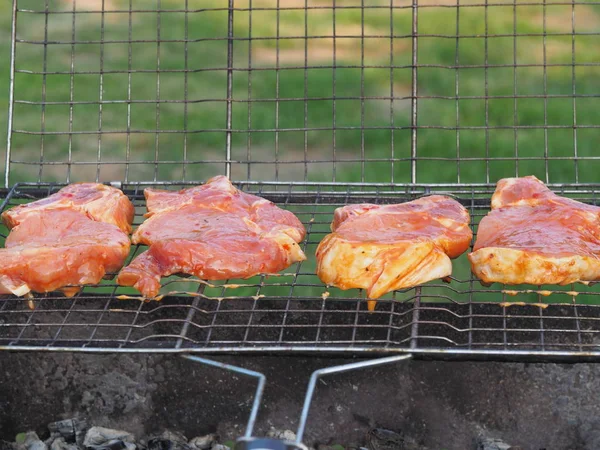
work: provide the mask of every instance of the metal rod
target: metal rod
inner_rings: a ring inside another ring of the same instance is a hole
[[[427,2],[420,6],[422,9],[434,9],[455,8],[455,3],[449,4],[442,2]],[[309,7],[312,10],[330,10],[331,6],[323,3],[322,5],[317,4]],[[540,3],[536,1],[519,1],[518,5],[529,6],[540,6]],[[574,4],[595,5],[600,4],[598,1],[576,0]],[[476,8],[482,6],[481,2],[474,1],[471,3],[465,4],[464,8]],[[553,5],[564,6],[571,6],[573,1],[560,1],[552,2]],[[508,3],[501,1],[489,2],[489,6],[497,6],[504,7]],[[172,8],[164,11],[168,13],[181,13],[186,12],[181,8]],[[155,10],[146,8],[138,8],[133,11],[143,13],[152,12],[156,12]],[[291,11],[303,10],[304,6],[295,6],[291,5],[287,9]],[[360,6],[349,4],[343,8],[350,10],[360,9]],[[126,14],[127,10],[116,8],[110,12],[117,14],[120,13]],[[209,9],[212,11],[227,11],[226,7],[215,7]],[[385,9],[387,6],[375,4],[369,8],[376,9]],[[30,8],[22,10],[32,14],[39,14],[40,12]],[[192,12],[202,12],[209,8],[198,8],[189,11]],[[66,12],[58,10],[51,12],[56,15],[64,15]],[[94,14],[93,10],[81,11],[81,14]],[[411,6],[397,5],[397,9],[407,9]],[[247,11],[249,7],[240,7],[239,11]],[[273,9],[268,7],[262,7],[263,10]]]
[[[413,358],[411,354],[403,354],[379,359],[369,360],[320,369],[312,373],[309,383],[298,428],[296,439],[296,443],[301,443],[305,429],[309,411],[317,380],[322,376],[337,373],[341,373],[350,371],[360,369],[384,365]]]
[[[490,183],[490,145],[489,122],[489,78],[488,67],[489,63],[488,59],[489,55],[489,44],[488,40],[489,34],[488,11],[488,0],[485,0],[484,15],[484,25],[485,29],[484,36],[484,63],[485,67],[484,72],[484,86],[485,108],[485,157],[486,175],[485,182]]]
[[[175,346],[178,349],[182,347],[183,343],[188,331],[191,324],[200,300],[200,296],[195,297],[188,311],[184,324],[180,333],[180,337],[179,337]],[[202,294],[205,288],[205,285],[200,285],[198,289],[198,293]]]
[[[131,44],[133,30],[132,1],[134,0],[129,0],[128,29],[128,36],[129,40],[128,47],[128,66],[127,99],[127,121],[126,144],[125,170],[124,179],[126,183],[129,179],[129,174],[131,155],[131,117],[132,83],[132,71],[133,53],[132,42]]]
[[[252,86],[252,78],[253,74],[252,69],[252,5],[252,0],[248,0],[248,68],[247,97],[248,95],[247,114],[247,130],[253,130],[252,121],[252,107],[253,103]],[[249,181],[252,177],[252,169],[253,165],[251,148],[252,150],[252,134],[250,131],[247,133],[246,144],[247,178]]]
[[[157,0],[157,10],[159,11],[157,14],[157,35],[156,58],[156,99],[157,101],[155,109],[155,126],[156,130],[155,137],[154,166],[154,181],[158,180],[158,175],[159,167],[158,163],[160,154],[160,136],[158,131],[160,130],[160,114],[161,110],[160,106],[161,90],[160,69],[161,61],[161,12],[160,14],[161,6],[161,0]]]
[[[375,353],[372,346],[350,346],[323,348],[312,346],[291,345],[283,347],[274,345],[250,347],[241,347],[233,345],[218,347],[205,347],[196,349],[154,348],[100,347],[66,346],[13,345],[0,345],[0,351],[30,351],[58,353],[95,353],[99,354],[116,353],[139,354],[180,354],[197,353],[217,355],[230,355],[234,353],[259,355],[278,354],[285,355],[296,354],[300,355],[319,354],[354,355],[363,354],[367,355],[380,354],[404,354],[408,351],[413,355],[420,355],[432,358],[468,360],[488,360],[493,359],[511,361],[527,360],[552,361],[567,361],[579,362],[583,359],[587,360],[600,361],[600,351],[586,349],[594,346],[586,347],[580,344],[574,344],[579,350],[534,350],[490,349],[444,348],[436,347],[426,348],[422,347],[412,350],[404,348],[378,348]]]
[[[394,142],[395,138],[395,124],[394,101],[394,68],[393,70],[394,62],[394,41],[393,37],[394,33],[394,0],[390,0],[390,136],[390,180],[393,184],[395,175],[394,165],[395,155],[395,146]]]
[[[515,176],[515,177],[519,177],[519,150],[518,127],[519,123],[518,108],[518,101],[517,97],[518,87],[517,89],[518,76],[517,67],[518,69],[517,38],[517,1],[515,0],[513,4],[513,65],[514,63],[513,72],[513,121],[514,125],[513,129],[514,143]]]
[[[361,50],[360,89],[361,106],[360,109],[361,141],[360,145],[361,165],[361,175],[360,181],[365,182],[365,98],[365,53],[365,5],[364,0],[361,0],[361,42],[360,46]]]
[[[280,64],[280,0],[277,0],[276,9],[276,85],[275,92],[276,90],[275,113],[275,128],[279,130],[280,126],[280,104],[279,100],[280,94],[280,70],[279,72]],[[275,133],[275,180],[279,180],[279,140],[280,138],[278,130]]]
[[[233,40],[234,22],[233,18],[234,8],[234,0],[229,0],[228,21],[228,32],[227,55],[227,89],[226,124],[226,153],[225,174],[229,179],[231,176],[231,156],[232,134],[232,103],[233,73]]]
[[[418,103],[417,99],[418,91],[418,73],[417,69],[418,59],[418,0],[413,0],[412,5],[412,65],[411,100],[411,183],[417,183],[417,147]]]
[[[72,16],[71,33],[72,40],[70,57],[69,82],[69,111],[68,156],[68,161],[66,178],[66,182],[70,184],[73,161],[73,137],[74,107],[73,102],[75,99],[74,93],[75,81],[75,59],[76,37],[76,23],[77,11],[76,0],[73,0]],[[102,133],[99,129],[98,134]]]
[[[548,123],[548,81],[547,58],[547,7],[546,0],[543,0],[543,11],[542,15],[543,19],[543,81],[544,103],[544,152],[545,174],[545,182],[546,184],[550,182],[549,175],[549,163],[548,156],[549,158],[548,147],[548,131],[547,127]]]
[[[459,36],[460,30],[460,0],[457,0],[456,11],[456,33],[455,56],[455,63],[456,67],[455,72],[455,93],[456,99],[455,103],[456,117],[456,159],[457,181],[459,184],[461,180],[460,134],[460,101],[459,103],[460,95],[460,60],[459,56],[460,52]]]
[[[336,21],[336,0],[333,0],[332,7],[332,54],[333,58],[332,67],[332,181],[335,182],[337,175],[337,168],[336,164],[337,158],[336,154],[337,140],[337,111],[336,98],[337,94],[336,90],[337,78],[336,70],[338,62],[337,57]],[[303,179],[308,180],[308,172],[306,162],[305,164],[305,175]]]
[[[100,56],[100,71],[101,73],[99,77],[99,99],[98,104],[99,108],[98,113],[98,131],[101,132],[103,125],[103,102],[105,86],[104,85],[104,77],[103,73],[104,67],[104,57],[105,47],[104,43],[105,37],[105,0],[101,0],[101,33]],[[99,132],[97,139],[97,161],[95,181],[100,182],[101,171],[102,149],[102,134]]]
[[[45,72],[42,77],[41,121],[41,125],[40,129],[42,133],[40,137],[40,166],[38,172],[38,181],[41,181],[44,167],[43,160],[44,162],[45,141],[46,121],[47,81],[48,75]],[[49,0],[45,0],[45,9],[46,13],[44,19],[44,37],[43,66],[43,71],[47,72],[48,62],[48,43],[47,45],[48,37],[49,5]]]
[[[187,175],[187,168],[188,154],[187,150],[188,140],[188,136],[187,132],[188,126],[188,94],[189,90],[188,69],[189,52],[188,48],[189,40],[189,16],[188,11],[189,7],[188,0],[185,0],[185,10],[186,10],[184,18],[184,38],[185,42],[184,47],[184,102],[183,125],[184,134],[183,135],[183,151],[182,178],[185,182]]]
[[[11,51],[10,56],[11,60],[10,64],[9,85],[9,105],[7,130],[7,146],[5,168],[5,176],[4,187],[9,188],[10,161],[11,157],[12,132],[14,109],[14,95],[15,73],[16,43],[17,19],[17,0],[13,0],[11,34]]]
[[[420,312],[421,286],[415,287],[415,296],[413,313],[411,329],[411,337],[410,348],[413,349],[417,347],[418,341],[419,320]]]
[[[571,42],[571,65],[572,87],[573,131],[573,141],[575,178],[575,183],[579,182],[579,166],[578,147],[577,124],[576,90],[576,70],[575,66],[576,62],[576,41],[575,37],[576,25],[576,19],[575,2],[572,3],[571,10],[571,25],[572,29]]]
[[[240,367],[207,359],[195,356],[187,355],[183,355],[183,357],[189,360],[213,367],[215,367],[258,379],[258,382],[249,418],[244,436],[246,438],[250,438],[252,434],[261,402],[266,382],[266,378],[264,374]]]
[[[389,192],[379,192],[383,194],[397,194],[403,189],[414,189],[413,194],[419,194],[418,190],[430,188],[436,189],[444,189],[445,194],[457,197],[457,193],[464,194],[470,197],[472,193],[477,194],[489,194],[493,192],[496,184],[482,183],[463,183],[459,184],[453,183],[414,183],[356,182],[343,183],[339,182],[285,181],[265,181],[247,180],[242,183],[247,186],[283,186],[314,187],[336,187],[347,188],[351,187],[362,188],[376,188],[381,187],[390,188]],[[600,193],[600,185],[592,183],[550,183],[546,186],[555,191],[563,190],[560,195],[571,194],[595,194],[597,189]],[[132,181],[127,183],[128,187],[162,185],[193,186],[199,183],[190,181],[185,182],[177,181]],[[68,184],[64,182],[18,182],[21,187],[63,187]],[[295,190],[293,195],[308,194],[314,194],[314,190],[300,191]],[[326,192],[342,198],[345,194],[341,191]],[[374,194],[369,191],[361,191],[356,194]],[[564,191],[565,187],[569,191]]]

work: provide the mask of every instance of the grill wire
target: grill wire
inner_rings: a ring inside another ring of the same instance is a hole
[[[412,352],[434,356],[563,357],[600,356],[596,335],[600,332],[598,286],[482,286],[471,275],[465,255],[454,261],[453,280],[388,294],[370,314],[360,290],[343,291],[324,286],[314,274],[314,249],[329,229],[334,208],[353,202],[398,203],[432,193],[450,194],[470,210],[474,231],[488,208],[497,178],[534,174],[562,195],[596,205],[600,119],[594,106],[600,94],[590,79],[600,62],[585,51],[600,42],[600,28],[594,22],[600,2],[433,0],[380,1],[184,0],[103,0],[99,2],[14,0],[8,148],[3,209],[49,195],[64,184],[76,181],[118,182],[136,206],[136,225],[144,219],[143,186],[186,187],[219,173],[230,176],[240,188],[262,196],[297,214],[309,231],[304,246],[309,259],[275,276],[210,283],[175,277],[164,280],[162,302],[140,302],[133,290],[116,286],[112,280],[84,288],[73,298],[36,294],[32,301],[6,296],[0,299],[0,348],[93,351],[304,352]],[[512,20],[512,33],[501,31],[497,21],[499,15]],[[522,10],[534,15],[535,23],[524,24],[519,18]],[[466,50],[474,44],[476,58]]]
[[[451,283],[437,282],[387,295],[379,301],[375,312],[368,312],[365,298],[359,290],[343,291],[322,285],[314,273],[314,262],[310,259],[276,276],[218,282],[202,282],[172,277],[163,281],[164,298],[159,302],[144,302],[130,289],[117,286],[109,280],[99,286],[85,286],[73,299],[57,295],[36,295],[32,302],[8,296],[0,302],[0,349],[51,348],[90,351],[151,351],[259,352],[263,351],[375,352],[409,351],[416,353],[463,355],[505,355],[570,356],[595,354],[600,326],[598,289],[581,285],[558,286],[531,286],[526,289],[500,286],[483,287],[457,259]],[[271,184],[265,183],[239,183],[240,188],[267,198],[292,211],[301,219],[308,231],[303,249],[310,255],[327,232],[334,208],[349,202],[375,202],[381,204],[411,200],[430,193],[453,195],[470,210],[473,228],[489,210],[490,188],[436,189],[411,185],[387,187],[336,184],[333,190],[323,191],[320,185]],[[17,184],[8,197],[6,207],[46,196],[58,189],[55,185],[44,188]],[[561,188],[562,195],[595,204],[598,192],[575,185]],[[136,224],[142,223],[144,206],[141,184],[123,187],[137,207]],[[144,249],[138,246],[132,250],[131,258]]]

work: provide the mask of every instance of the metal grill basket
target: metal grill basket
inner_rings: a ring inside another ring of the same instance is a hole
[[[264,197],[297,214],[309,232],[303,245],[309,259],[275,276],[213,282],[176,277],[164,279],[162,302],[141,302],[136,292],[108,281],[84,288],[72,299],[53,294],[24,299],[8,296],[0,299],[0,349],[109,352],[288,353],[409,353],[430,357],[559,359],[600,357],[600,289],[596,286],[482,286],[472,275],[465,255],[455,260],[452,279],[386,295],[370,313],[361,291],[325,287],[315,275],[314,249],[328,231],[335,207],[357,202],[398,203],[436,192],[454,197],[470,211],[473,230],[488,210],[495,183],[500,177],[535,175],[562,196],[597,205],[600,129],[598,74],[600,62],[600,3],[592,1],[416,0],[96,0],[13,0],[9,125],[3,208],[45,197],[70,182],[95,180],[119,186],[136,204],[135,225],[142,223],[144,210],[143,187],[183,188],[220,174],[228,175],[241,189]]]

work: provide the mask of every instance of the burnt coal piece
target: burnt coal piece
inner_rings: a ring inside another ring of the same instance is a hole
[[[96,426],[89,427],[87,421],[79,419],[68,419],[48,424],[49,437],[45,440],[40,439],[36,432],[31,431],[17,434],[15,442],[0,441],[0,450],[231,450],[229,446],[218,442],[219,437],[215,434],[211,434],[195,437],[189,440],[181,433],[167,430],[160,434],[144,439],[136,440],[133,434],[125,431]]]

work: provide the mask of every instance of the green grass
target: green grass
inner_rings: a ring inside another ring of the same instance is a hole
[[[403,68],[356,68],[361,62],[361,9],[339,8],[336,13],[336,70],[331,70],[333,42],[329,37],[308,40],[307,57],[311,69],[293,68],[304,66],[305,40],[292,38],[304,35],[304,10],[283,10],[279,16],[281,41],[277,45],[277,13],[259,10],[252,12],[252,40],[249,44],[249,14],[244,10],[235,13],[234,67],[247,70],[250,51],[254,70],[233,71],[233,142],[234,176],[239,179],[303,179],[320,180],[332,180],[335,136],[335,177],[337,181],[410,182],[410,138],[411,35],[412,17],[410,8],[396,10],[391,21],[389,9],[367,9],[364,13],[364,63],[369,66],[390,65],[390,38],[374,37],[389,34],[391,25],[398,38],[394,39],[394,65]],[[417,181],[422,182],[494,182],[503,176],[533,174],[545,180],[545,140],[550,158],[574,156],[573,128],[524,128],[515,133],[513,126],[572,125],[574,101],[569,98],[502,98],[516,95],[573,95],[572,68],[563,66],[529,67],[522,65],[544,61],[542,36],[520,36],[515,43],[512,37],[488,38],[486,63],[497,66],[485,71],[486,51],[484,41],[486,9],[464,3],[464,9],[423,7],[419,13],[419,113]],[[130,129],[149,132],[127,135],[127,110],[126,103],[103,105],[102,127],[106,132],[99,145],[97,134],[73,136],[70,146],[68,135],[43,137],[44,160],[58,164],[44,167],[43,180],[65,180],[69,162],[124,162],[128,147],[131,161],[164,160],[173,164],[133,164],[127,174],[130,180],[183,179],[200,179],[223,171],[224,163],[201,163],[224,160],[226,72],[205,70],[227,66],[226,11],[207,11],[188,14],[188,40],[204,39],[188,43],[187,114],[182,103],[152,103],[157,97],[157,73],[132,73],[131,99],[149,103],[132,103]],[[129,45],[122,43],[75,45],[73,65],[77,71],[104,71],[102,99],[126,101],[128,74],[129,63]],[[551,158],[547,168],[551,182],[575,182],[575,164],[580,182],[595,182],[600,162],[584,158],[596,156],[598,129],[584,128],[577,130],[577,162]],[[543,33],[543,6],[518,6],[515,24],[512,6],[488,8],[488,35],[537,34]],[[156,40],[159,20],[161,41],[185,38],[184,13],[134,13],[131,35],[134,40]],[[572,37],[558,34],[569,32],[570,24],[560,19],[571,12],[571,6],[551,5],[547,7],[546,61],[550,64],[570,64]],[[153,71],[158,67],[156,42],[133,43],[131,69]],[[95,132],[99,126],[99,105],[86,104],[73,106],[73,131]],[[160,74],[160,100],[182,100],[187,79],[181,71]],[[160,70],[183,70],[185,46],[179,41],[160,43]],[[40,136],[14,135],[13,160],[40,161]],[[74,76],[74,101],[99,101],[100,74]],[[79,14],[76,19],[75,36],[78,41],[101,40],[101,14]],[[42,101],[42,76],[18,73],[16,84],[18,100]],[[331,9],[316,9],[306,14],[310,36],[331,36],[334,16]],[[104,19],[106,40],[125,41],[129,38],[129,14],[106,13]],[[16,105],[15,129],[41,131],[41,108],[36,105]],[[23,43],[18,46],[17,67],[37,71],[43,68],[43,46]],[[35,41],[44,40],[44,15],[20,13],[19,37]],[[600,37],[582,35],[575,38],[576,63],[599,61]],[[47,46],[47,71],[68,71],[71,63],[71,44]],[[46,132],[69,132],[69,105],[46,106]],[[72,37],[72,14],[57,14],[49,16],[49,41],[70,41]],[[47,75],[46,101],[66,101],[71,97],[69,75]],[[577,95],[597,94],[596,67],[578,66],[575,70]],[[579,98],[576,103],[576,120],[579,125],[599,124],[600,118],[595,98]],[[577,5],[578,32],[592,31],[600,25],[600,13],[597,5]],[[38,178],[38,168],[15,163],[13,181]],[[123,166],[105,165],[98,176],[102,179],[124,179]],[[95,166],[71,166],[72,179],[96,178]],[[3,5],[0,32],[9,37],[8,6]],[[156,135],[158,109],[160,113],[158,129],[188,132]],[[115,9],[127,8],[127,2],[112,0],[108,7]],[[165,10],[178,7],[177,1],[162,1]],[[255,7],[273,6],[267,0],[255,2]],[[379,160],[394,157],[394,168]],[[255,100],[249,121],[248,98]],[[210,1],[202,6],[222,6],[224,2]],[[38,2],[24,2],[22,6],[39,8]],[[335,127],[344,128],[332,133],[335,95]],[[2,51],[8,52],[8,39],[2,39]],[[275,70],[278,45],[280,70]],[[390,97],[392,85],[396,101],[381,98]],[[304,133],[301,128],[325,128]],[[361,132],[360,126],[379,127]],[[322,100],[298,101],[306,96]],[[365,165],[353,161],[363,158],[363,140]],[[489,102],[476,98],[488,94]],[[278,127],[279,134],[268,131]]]
[[[597,63],[600,59],[600,36],[589,34],[600,27],[600,8],[596,5],[576,5],[575,16],[579,36],[570,37],[572,6],[547,4],[544,39],[543,5],[480,7],[467,0],[459,12],[453,7],[424,7],[419,10],[418,85],[417,182],[431,183],[493,183],[501,177],[532,174],[552,182],[599,182],[600,160],[585,159],[598,156],[599,128],[579,128],[576,132],[578,161],[563,159],[575,155],[573,121],[580,125],[600,125],[600,110],[594,97],[572,99],[574,75],[577,95],[598,95],[597,67],[589,66],[568,67],[569,63]],[[332,70],[334,12],[328,9],[274,11],[235,11],[232,128],[233,179],[396,182],[410,182],[411,134],[410,106],[412,9],[407,7],[395,10],[391,18],[389,8],[360,10],[338,7],[357,5],[356,1],[338,2],[336,13],[336,69]],[[69,102],[72,81],[75,102],[98,102],[102,83],[102,99],[122,102],[103,105],[102,128],[107,133],[98,138],[99,114],[98,104],[78,104],[73,107],[73,130],[92,134],[39,136],[16,133],[13,137],[12,161],[48,162],[40,173],[38,166],[12,162],[11,181],[50,181],[81,180],[202,180],[225,170],[226,71],[206,69],[227,66],[227,12],[205,10],[187,15],[187,76],[184,72],[186,45],[173,41],[186,38],[184,13],[137,13],[132,16],[131,37],[135,40],[156,40],[160,21],[160,49],[154,41],[129,44],[129,14],[109,13],[104,14],[104,39],[119,42],[107,44],[48,44],[46,66],[48,72],[76,70],[92,74],[49,74],[46,78],[46,102]],[[41,102],[43,76],[21,73],[16,78],[16,100]],[[0,71],[0,86],[8,86],[10,7],[5,1],[0,6],[0,45],[5,69]],[[15,106],[14,129],[41,132],[41,106],[20,104]],[[100,41],[102,15],[80,14],[76,16],[75,37],[77,41]],[[44,45],[19,43],[16,66],[23,70],[42,71]],[[19,38],[34,41],[44,40],[44,14],[19,13]],[[45,132],[68,133],[70,107],[64,104],[45,107]],[[71,41],[73,31],[71,14],[50,14],[48,41]],[[7,89],[0,89],[0,139],[5,137]],[[469,266],[464,256],[455,262],[455,276],[468,280]],[[190,9],[227,6],[225,1],[190,1]],[[107,9],[127,9],[128,1],[106,0]],[[40,10],[39,0],[23,0],[20,7]],[[181,7],[179,2],[162,0],[163,10]],[[275,5],[275,1],[253,0],[255,8]],[[153,8],[154,2],[134,1],[134,8]],[[393,70],[390,62],[390,28],[397,37],[393,41]],[[100,161],[116,163],[101,166],[75,164]],[[54,2],[52,9],[68,8],[68,2]],[[187,87],[189,104],[178,103]],[[431,286],[431,296],[448,291]],[[360,52],[364,18],[364,56]],[[128,111],[132,135],[126,137]],[[545,61],[549,68],[527,66]],[[321,295],[323,289],[314,289],[306,295]],[[146,164],[156,158],[169,164]],[[303,264],[303,272],[313,268],[312,262]],[[243,9],[249,3],[239,0],[235,5]],[[303,40],[305,29],[315,39]],[[162,74],[156,74],[158,53]],[[126,174],[122,162],[132,162]],[[155,130],[178,131],[156,135]],[[394,166],[380,160],[394,158]],[[250,19],[253,40],[248,42]],[[128,94],[129,68],[133,70]],[[304,70],[305,55],[311,68]],[[247,70],[251,54],[253,71]],[[387,5],[387,0],[368,3]]]

